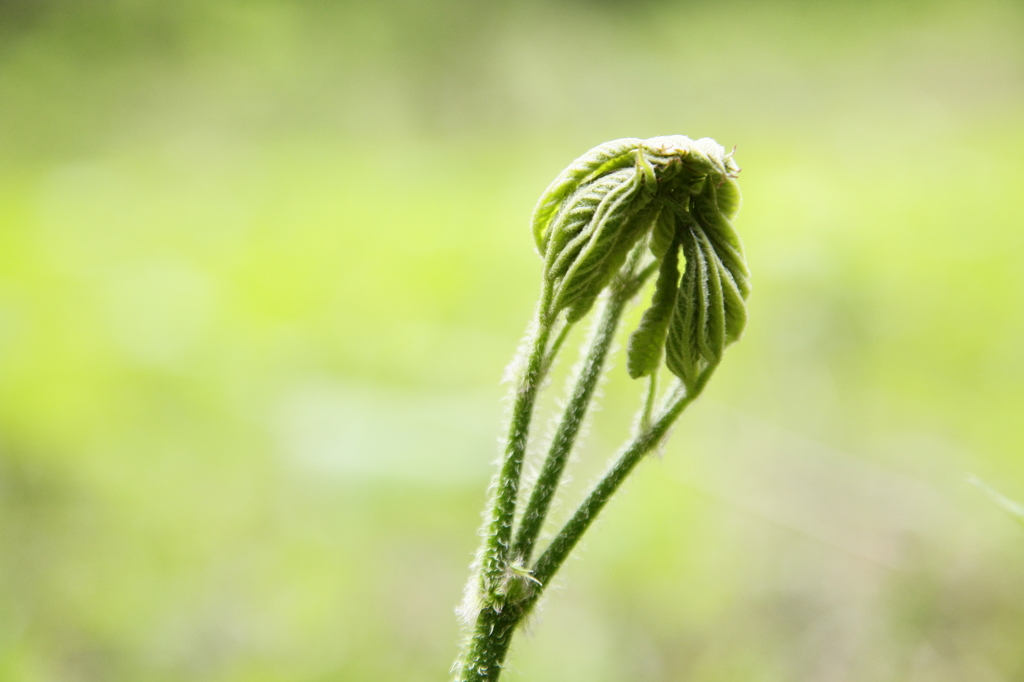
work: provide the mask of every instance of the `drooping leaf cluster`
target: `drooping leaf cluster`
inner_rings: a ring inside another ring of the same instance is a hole
[[[703,370],[718,364],[726,346],[739,338],[746,321],[745,301],[751,288],[741,242],[731,223],[739,208],[738,167],[722,147],[708,137],[695,141],[683,136],[667,136],[648,139],[626,138],[605,143],[587,152],[561,173],[542,195],[533,216],[534,239],[545,262],[545,276],[552,291],[550,315],[565,311],[569,323],[583,318],[620,270],[633,248],[645,239],[658,271],[653,297],[629,343],[627,369],[634,379],[654,373],[664,355],[667,367],[691,389]]]

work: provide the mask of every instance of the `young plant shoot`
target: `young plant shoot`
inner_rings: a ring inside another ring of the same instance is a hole
[[[566,168],[544,192],[533,214],[533,236],[544,265],[540,299],[522,347],[502,461],[494,482],[480,548],[461,613],[471,630],[454,669],[457,682],[493,682],[499,678],[515,630],[533,608],[577,542],[638,462],[658,447],[681,412],[698,397],[721,360],[725,347],[739,338],[745,326],[749,279],[741,242],[731,223],[739,208],[738,167],[721,146],[709,138],[694,141],[683,135],[643,139],[629,138],[610,141],[589,151]],[[650,303],[628,340],[626,369],[631,377],[648,381],[634,434],[593,490],[546,547],[537,548],[537,541],[599,381],[623,311],[653,276],[654,286]],[[545,378],[571,329],[597,305],[599,317],[565,408],[529,497],[519,494],[535,403]],[[662,362],[677,381],[659,397],[657,379]]]

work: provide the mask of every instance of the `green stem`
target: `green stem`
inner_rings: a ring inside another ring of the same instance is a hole
[[[555,316],[550,314],[551,286],[544,284],[525,371],[517,388],[504,460],[498,480],[482,553],[475,629],[459,660],[456,675],[457,682],[490,682],[497,680],[516,627],[526,613],[523,600],[507,596],[511,562],[525,566],[592,397],[625,304],[639,291],[650,272],[634,273],[643,253],[643,245],[638,245],[614,283],[586,363],[552,446],[547,462],[532,496],[512,555],[510,549],[518,491],[530,422],[539,387],[569,332],[570,324],[566,323],[548,350],[548,341],[555,326]],[[528,547],[525,560],[518,557],[523,547]]]
[[[480,582],[481,596],[488,603],[497,598],[506,570],[523,463],[534,406],[542,378],[548,341],[553,325],[553,317],[550,312],[551,287],[545,282],[542,292],[526,366],[516,390],[506,447],[487,527],[481,566]]]
[[[558,335],[548,351],[542,363],[541,378],[545,377],[553,364],[555,359],[563,344],[569,334],[575,323],[565,321]]]
[[[653,409],[657,394],[657,381],[658,373],[657,368],[650,375],[648,383],[648,388],[644,405],[642,409],[639,425],[640,432],[647,430],[650,426]]]
[[[626,303],[640,291],[646,281],[657,268],[649,266],[638,273],[637,269],[646,251],[646,242],[641,242],[634,247],[622,269],[613,282],[599,322],[593,337],[585,364],[577,378],[572,397],[563,414],[542,469],[521,520],[511,556],[523,566],[528,565],[535,544],[592,399]]]
[[[577,379],[573,393],[560,421],[541,472],[535,484],[528,504],[523,514],[512,551],[512,556],[527,566],[531,557],[533,549],[590,404],[596,387],[603,370],[606,358],[627,300],[623,286],[612,292],[605,304],[601,319],[590,344],[590,348],[584,365]]]
[[[693,391],[675,398],[650,427],[638,434],[626,448],[613,466],[601,480],[537,561],[532,571],[534,577],[540,584],[523,606],[523,610],[528,612],[572,550],[611,497],[642,458],[656,447],[685,408],[698,397],[714,370],[713,366],[704,370],[698,378]]]
[[[482,552],[477,600],[479,609],[472,637],[467,643],[457,665],[456,678],[457,682],[495,682],[498,678],[516,627],[524,612],[514,604],[507,604],[502,592],[505,582],[518,493],[532,415],[540,385],[551,365],[553,357],[567,336],[570,325],[565,325],[549,350],[548,342],[554,327],[555,317],[550,311],[552,292],[550,285],[545,281],[538,307],[527,357],[527,363],[516,389],[503,462],[496,485]]]
[[[473,635],[464,656],[460,659],[456,673],[456,682],[495,682],[499,677],[515,630],[524,613],[521,609],[511,608],[500,610],[489,604],[482,609],[477,619]]]

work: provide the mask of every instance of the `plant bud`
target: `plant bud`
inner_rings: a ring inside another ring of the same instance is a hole
[[[741,243],[730,222],[739,209],[740,193],[735,179],[739,171],[731,155],[709,137],[694,141],[684,136],[666,136],[647,139],[627,138],[608,142],[587,152],[559,175],[542,196],[534,212],[533,228],[536,244],[545,262],[545,275],[552,290],[550,315],[565,311],[568,322],[580,320],[620,270],[632,249],[644,239],[659,265],[654,297],[629,345],[627,370],[635,378],[655,372],[664,351],[669,369],[692,388],[702,370],[719,363],[725,346],[739,338],[746,321],[745,300],[750,293],[749,278]],[[685,265],[680,279],[680,255]]]

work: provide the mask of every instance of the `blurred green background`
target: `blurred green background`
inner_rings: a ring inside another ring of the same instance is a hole
[[[453,612],[467,575],[503,416],[503,375],[535,302],[540,268],[527,227],[534,200],[559,170],[591,146],[614,137],[683,134],[737,146],[745,204],[737,221],[755,278],[747,335],[729,353],[705,397],[683,418],[661,459],[643,465],[591,534],[513,654],[509,681],[1004,681],[1024,679],[1024,532],[964,479],[972,472],[1013,498],[1024,499],[1024,12],[1021,2],[714,2],[315,0],[0,0],[0,680],[35,682],[445,680],[461,631]],[[639,393],[618,361],[604,390],[604,406],[580,451],[562,518],[626,433]],[[551,386],[560,391],[571,358]]]

